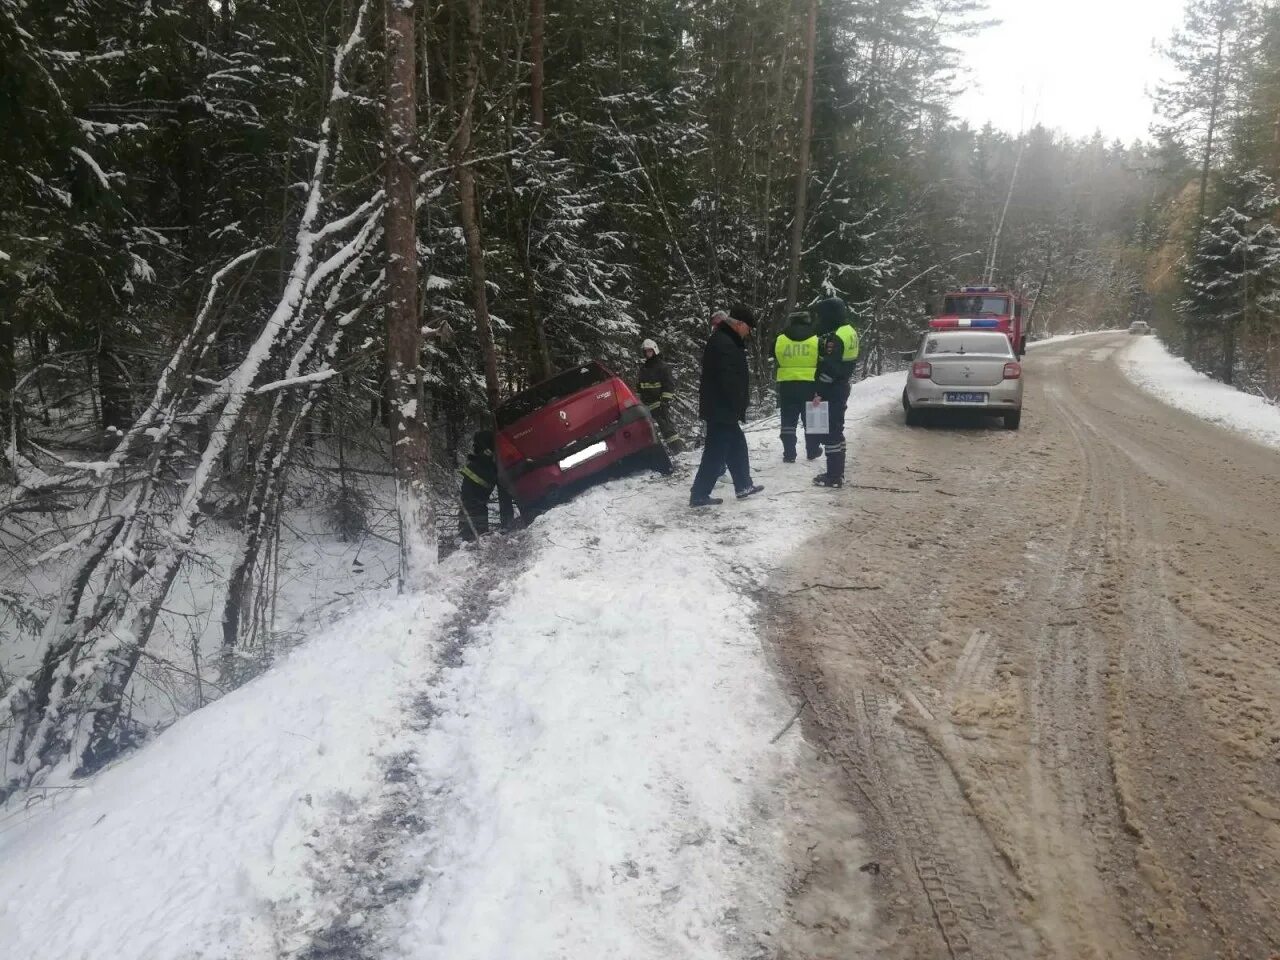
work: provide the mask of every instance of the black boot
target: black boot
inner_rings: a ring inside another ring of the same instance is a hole
[[[818,486],[837,488],[843,487],[845,464],[845,453],[841,451],[836,453],[827,452],[827,472],[814,478],[814,484]]]
[[[796,436],[782,436],[783,452],[783,459],[784,463],[794,463],[797,459],[797,445]]]

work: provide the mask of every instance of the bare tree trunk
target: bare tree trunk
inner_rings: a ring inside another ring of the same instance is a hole
[[[10,431],[9,413],[13,400],[12,393],[17,383],[16,342],[12,312],[7,309],[0,309],[0,447],[7,446],[11,440]],[[0,462],[4,462],[5,456],[0,453]],[[9,465],[16,468],[15,464]]]
[[[468,162],[471,151],[473,116],[479,78],[478,62],[481,39],[481,0],[468,0],[466,87],[455,145],[455,160],[461,222],[466,244],[474,310],[484,358],[486,389],[489,409],[493,411],[498,406],[499,392],[495,347],[487,304],[486,275],[477,206],[475,176]]]
[[[414,12],[414,0],[388,0],[386,14],[387,53],[388,57],[385,232],[388,258],[387,359],[391,398],[392,457],[400,531],[400,590],[424,589],[427,575],[436,563],[435,520],[428,482],[430,446],[420,368],[422,337],[417,298],[417,271],[415,183],[411,160],[416,134]]]
[[[530,90],[532,122],[540,129],[545,125],[544,106],[544,40],[545,18],[545,0],[531,0],[530,13],[530,51],[531,59]]]
[[[540,312],[537,295],[537,283],[530,247],[533,226],[531,214],[523,217],[518,239],[524,281],[529,323],[535,338],[539,377],[549,378],[553,372],[545,326],[545,319]],[[530,0],[530,50],[531,66],[530,79],[531,119],[539,133],[545,126],[544,99],[544,58],[545,0]]]
[[[801,132],[796,178],[795,205],[792,229],[790,264],[787,295],[783,317],[790,313],[798,300],[801,259],[804,232],[810,143],[812,131],[813,93],[815,65],[816,27],[818,0],[809,0],[808,16],[806,34],[806,67]]]
[[[517,189],[515,160],[517,104],[513,87],[506,111],[505,124],[506,148],[509,154],[503,166],[508,196],[508,231],[514,241],[523,281],[525,308],[530,348],[529,373],[532,380],[547,379],[553,374],[543,314],[538,296],[537,269],[533,252],[534,216],[538,201],[523,194]],[[532,0],[530,14],[532,74],[531,89],[531,115],[535,126],[534,137],[540,138],[543,126],[542,83],[542,49],[544,6],[543,0]],[[518,39],[511,55],[512,62],[521,63],[522,39]],[[544,146],[536,142],[533,147],[532,162],[543,155]]]
[[[496,411],[500,396],[495,345],[487,303],[486,276],[474,173],[468,162],[471,151],[474,110],[479,80],[479,57],[481,41],[482,0],[468,0],[466,86],[455,144],[455,158],[460,214],[466,244],[475,318],[483,355],[487,402],[491,415]],[[506,528],[514,522],[514,510],[503,489],[499,486],[499,498],[502,524]]]
[[[532,260],[530,245],[533,226],[531,217],[525,217],[520,230],[517,234],[519,254],[525,288],[528,322],[533,333],[538,377],[544,379],[551,378],[553,371],[544,318],[539,307],[536,276]]]
[[[113,351],[108,325],[102,324],[99,329],[96,359],[101,418],[101,426],[119,438],[132,422],[132,401],[130,387],[120,359]]]
[[[1029,333],[1032,328],[1032,323],[1036,315],[1039,304],[1044,294],[1050,275],[1052,263],[1052,246],[1047,249],[1045,262],[1039,283],[1037,287],[1035,298],[1032,302],[1026,316],[1024,324],[1024,331]]]
[[[1235,322],[1229,322],[1224,329],[1223,348],[1222,382],[1228,385],[1233,385],[1235,381],[1234,375],[1235,371],[1237,351],[1237,328]]]
[[[1218,27],[1215,57],[1212,96],[1206,132],[1206,139],[1200,174],[1197,224],[1203,224],[1206,210],[1208,179],[1212,162],[1213,145],[1222,95],[1223,77],[1223,52],[1225,40],[1226,23],[1220,22]]]

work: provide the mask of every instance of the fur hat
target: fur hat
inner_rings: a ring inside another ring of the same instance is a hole
[[[655,341],[651,339],[645,339],[642,343],[642,351],[652,350],[655,355],[659,355],[660,351]]]

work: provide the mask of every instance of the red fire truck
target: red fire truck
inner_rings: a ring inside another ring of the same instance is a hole
[[[1024,318],[1027,311],[1025,300],[1012,290],[996,286],[983,285],[963,287],[945,294],[942,310],[930,323],[930,328],[935,330],[954,329],[986,329],[997,330],[1007,335],[1016,354],[1021,357],[1026,351],[1027,337]]]

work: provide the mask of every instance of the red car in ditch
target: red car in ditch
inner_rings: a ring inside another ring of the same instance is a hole
[[[558,502],[596,480],[646,468],[670,473],[671,463],[649,413],[629,386],[600,363],[593,361],[562,372],[506,400],[497,410],[496,455],[500,480],[524,513],[536,512]]]

